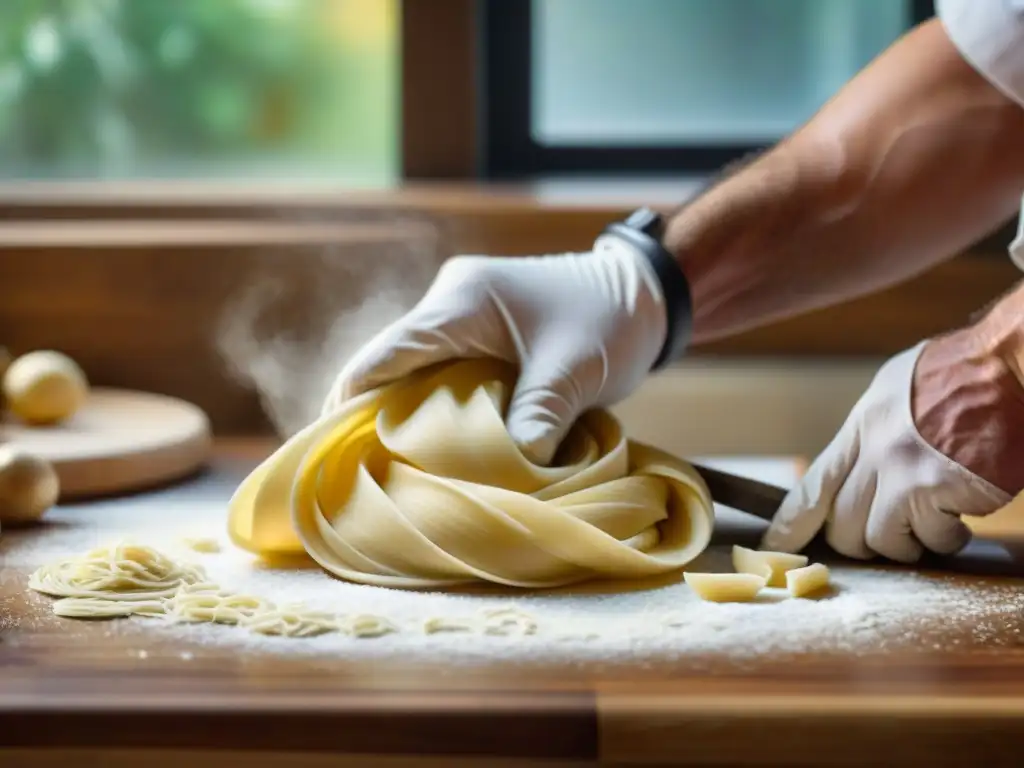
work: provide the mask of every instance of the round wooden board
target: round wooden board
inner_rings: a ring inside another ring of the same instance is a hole
[[[116,389],[94,388],[83,408],[65,423],[49,427],[29,427],[8,416],[0,423],[0,443],[10,444],[45,458],[53,463],[61,482],[61,501],[135,491],[179,479],[199,470],[208,460],[212,444],[208,417],[197,406],[178,399],[156,394]]]

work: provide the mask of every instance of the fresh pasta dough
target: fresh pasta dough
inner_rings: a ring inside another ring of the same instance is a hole
[[[214,554],[221,551],[220,543],[216,539],[210,538],[200,538],[191,537],[183,539],[183,544],[193,551],[204,554]]]
[[[754,599],[765,586],[767,580],[765,576],[745,573],[695,573],[687,572],[683,574],[685,581],[701,599],[712,602],[748,602]]]
[[[423,630],[425,634],[433,634],[445,632],[469,632],[473,630],[474,626],[473,622],[467,619],[436,616],[426,619],[423,624]]]
[[[311,609],[299,604],[278,605],[260,596],[232,592],[209,580],[201,567],[179,562],[150,547],[132,543],[119,543],[38,568],[29,578],[30,589],[61,598],[53,604],[54,614],[65,618],[88,619],[108,619],[134,616],[157,617],[180,623],[213,623],[237,626],[259,634],[301,638],[336,632],[356,638],[375,638],[400,631],[387,617],[367,613],[339,614]],[[422,627],[425,634],[462,629],[491,635],[520,636],[535,634],[538,624],[531,615],[512,605],[483,609],[477,622],[468,622],[442,617],[429,618]]]
[[[254,596],[235,594],[221,590],[215,584],[203,584],[181,587],[167,602],[167,612],[170,617],[180,622],[193,623],[215,623],[237,625],[259,614],[271,611],[275,608],[270,602]]]
[[[530,463],[513,444],[502,419],[516,379],[512,365],[485,358],[446,364],[355,398],[298,433],[247,477],[231,499],[228,529],[233,543],[260,556],[307,553],[327,571],[349,581],[400,588],[437,588],[478,581],[528,588],[556,587],[598,578],[641,578],[683,568],[707,547],[713,526],[713,504],[705,484],[690,465],[655,448],[627,440],[617,419],[601,409],[585,413],[569,431],[556,466],[544,467]]]
[[[807,556],[779,552],[754,550],[735,545],[732,549],[732,561],[734,569],[738,573],[761,575],[766,576],[766,585],[772,587],[786,587],[786,575],[788,571],[806,566],[808,562]]]
[[[346,634],[360,638],[371,638],[378,637],[398,631],[397,627],[391,622],[385,618],[370,614],[358,614],[356,615],[342,617],[337,624],[338,629]]]
[[[331,632],[338,631],[338,618],[329,612],[307,610],[302,606],[293,605],[280,608],[270,608],[253,614],[241,622],[249,630],[260,634],[293,637],[311,637]]]
[[[342,615],[308,609],[301,605],[277,605],[259,596],[233,593],[208,580],[204,568],[178,562],[150,547],[136,544],[122,543],[93,550],[84,555],[43,566],[30,575],[29,589],[60,598],[53,605],[54,614],[65,618],[104,619],[134,616],[161,617],[170,621],[185,623],[213,623],[239,626],[260,634],[300,638],[338,631],[356,637],[378,637],[398,630],[388,619],[370,614]]]
[[[144,602],[171,598],[180,587],[199,583],[205,579],[205,572],[199,567],[178,562],[150,547],[126,542],[92,550],[82,556],[43,566],[30,575],[28,588],[51,596],[81,599],[92,598],[92,602],[75,603],[77,610],[100,609],[100,602]]]
[[[788,571],[786,575],[787,589],[792,597],[801,598],[825,591],[830,585],[830,571],[823,563],[815,563],[808,566]]]
[[[539,625],[533,615],[513,605],[482,609],[475,617],[450,617],[438,616],[428,618],[423,624],[424,634],[433,634],[443,632],[474,632],[488,635],[509,636],[526,636],[536,634]]]
[[[732,560],[736,573],[684,573],[684,580],[702,599],[714,602],[741,602],[753,600],[764,587],[786,587],[792,597],[805,597],[825,590],[830,584],[830,571],[824,564],[818,563],[807,565],[807,556],[768,551],[757,551],[734,545],[732,552]]]
[[[55,601],[53,605],[53,611],[55,615],[66,618],[95,619],[104,619],[136,615],[145,616],[158,616],[164,614],[164,603],[160,600],[143,600],[121,601],[104,598],[88,597],[81,598],[67,597]]]
[[[483,612],[484,622],[484,633],[492,635],[531,635],[537,632],[537,623],[533,616],[515,607],[505,607],[496,609],[488,609]]]

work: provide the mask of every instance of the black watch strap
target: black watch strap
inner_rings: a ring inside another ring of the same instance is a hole
[[[662,217],[649,209],[643,208],[636,211],[623,221],[614,223],[606,227],[604,234],[616,237],[627,242],[643,254],[652,266],[660,284],[665,303],[667,322],[667,333],[663,347],[651,369],[657,370],[682,356],[691,340],[693,321],[692,297],[689,282],[675,258],[662,244],[665,226]]]

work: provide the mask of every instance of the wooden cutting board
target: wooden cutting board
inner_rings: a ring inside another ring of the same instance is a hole
[[[193,404],[169,396],[119,389],[94,388],[83,408],[65,423],[49,427],[26,426],[9,415],[0,423],[0,442],[11,444],[45,458],[53,463],[61,482],[61,501],[131,492],[166,483],[192,474],[207,462],[211,448],[210,426],[206,414]]]

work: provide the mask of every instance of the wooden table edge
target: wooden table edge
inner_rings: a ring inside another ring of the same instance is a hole
[[[801,765],[851,765],[851,755],[873,765],[903,765],[927,762],[934,765],[985,763],[1015,765],[1020,758],[1016,742],[1024,726],[1024,693],[1003,695],[859,694],[758,694],[698,695],[603,689],[599,683],[597,695],[599,759],[606,763],[691,765],[734,764]]]
[[[100,701],[86,693],[76,696],[5,692],[6,685],[0,683],[0,748],[66,748],[119,749],[124,748],[256,750],[358,754],[481,756],[508,758],[595,760],[598,742],[596,698],[589,691],[446,691],[352,690],[329,695],[319,692],[292,691],[263,706],[241,691],[207,697],[199,707],[190,699],[138,693],[109,696]]]

